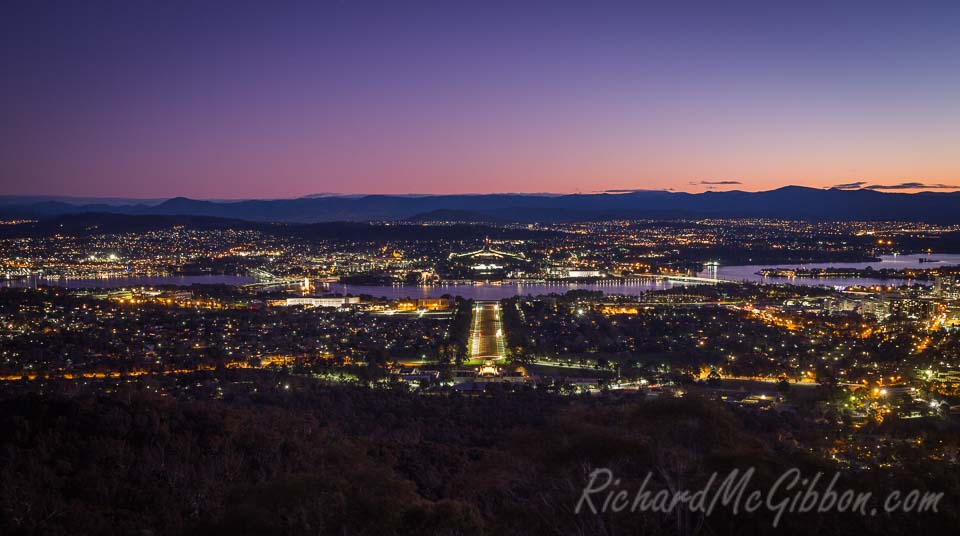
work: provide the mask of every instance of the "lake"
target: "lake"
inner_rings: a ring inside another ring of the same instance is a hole
[[[365,294],[390,298],[422,298],[439,297],[446,294],[473,299],[501,299],[519,295],[561,294],[571,290],[596,290],[611,294],[638,295],[651,290],[659,290],[685,286],[690,284],[655,280],[633,280],[624,282],[614,281],[589,283],[561,282],[526,284],[511,283],[495,284],[444,284],[429,286],[408,286],[404,285],[382,286],[347,285],[337,283],[321,285],[317,292],[360,295]],[[932,268],[960,264],[960,254],[919,254],[915,255],[883,256],[879,262],[742,265],[710,267],[698,275],[703,277],[737,281],[840,287],[859,285],[893,285],[909,283],[914,281],[864,278],[831,279],[811,278],[765,278],[757,274],[762,268],[850,268],[863,269],[871,265],[874,269]],[[0,280],[0,287],[17,287],[54,286],[68,288],[116,288],[165,285],[188,286],[198,284],[215,284],[240,285],[255,282],[251,277],[232,275],[198,275],[194,276],[130,277],[86,279],[45,279],[39,278]],[[937,263],[920,263],[919,258],[932,258],[942,261]],[[919,280],[918,284],[931,284]]]
[[[890,255],[880,256],[880,262],[859,262],[855,263],[845,262],[794,264],[790,263],[709,267],[698,275],[702,277],[715,278],[733,281],[741,281],[771,283],[784,283],[815,286],[824,285],[829,286],[878,285],[907,284],[908,280],[896,280],[873,278],[771,278],[757,275],[762,268],[802,268],[806,269],[837,268],[864,269],[870,267],[877,269],[928,269],[954,265],[960,265],[960,254],[913,254],[911,255]],[[935,259],[942,262],[920,262],[921,258]],[[930,284],[931,282],[917,281],[918,284]]]
[[[0,287],[21,288],[44,286],[67,288],[103,288],[108,289],[117,288],[164,285],[187,286],[198,284],[213,284],[240,285],[257,282],[253,277],[233,275],[195,275],[191,276],[159,276],[119,277],[64,279],[52,279],[32,277],[24,279],[16,279],[0,280]]]

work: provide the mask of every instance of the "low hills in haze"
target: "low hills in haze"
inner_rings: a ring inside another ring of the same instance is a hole
[[[263,222],[298,222],[398,220],[425,221],[444,220],[485,222],[502,221],[525,222],[553,222],[645,218],[720,217],[753,217],[814,220],[902,220],[938,223],[960,223],[960,192],[886,193],[873,190],[821,189],[793,186],[760,192],[728,191],[697,194],[651,190],[634,192],[560,195],[536,194],[422,195],[314,196],[292,199],[225,201],[197,200],[179,197],[164,201],[92,203],[71,200],[5,197],[0,205],[0,216],[7,218],[46,218],[68,214],[103,213],[134,215],[201,216]]]

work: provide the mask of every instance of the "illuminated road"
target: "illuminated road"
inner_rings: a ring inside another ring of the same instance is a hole
[[[500,360],[505,358],[505,347],[500,314],[499,301],[477,301],[474,306],[472,320],[470,336],[468,344],[469,354],[469,360]]]
[[[718,278],[709,278],[694,276],[673,275],[655,274],[638,274],[627,279],[642,279],[647,278],[660,280],[664,280],[669,282],[688,283],[708,283],[712,284],[723,283],[730,283],[734,281],[723,280]]]

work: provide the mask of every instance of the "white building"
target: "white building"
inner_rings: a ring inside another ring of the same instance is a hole
[[[287,298],[284,304],[287,306],[297,306],[320,307],[338,308],[345,305],[360,304],[360,297],[337,297],[327,298],[305,297],[297,297],[295,298]]]

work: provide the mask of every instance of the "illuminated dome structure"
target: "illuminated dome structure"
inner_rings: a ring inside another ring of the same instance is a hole
[[[519,270],[524,272],[531,261],[522,253],[514,253],[498,250],[492,248],[489,239],[486,239],[484,245],[481,249],[464,253],[451,253],[448,257],[449,268],[455,277],[478,279],[485,279],[502,278],[509,272]]]

